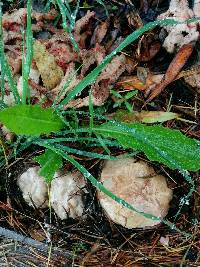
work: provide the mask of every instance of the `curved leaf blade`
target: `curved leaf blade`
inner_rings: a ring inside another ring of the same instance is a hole
[[[145,153],[149,160],[153,161],[157,161],[166,165],[170,168],[174,169],[196,171],[200,169],[200,142],[194,139],[189,138],[183,135],[180,131],[176,130],[169,129],[158,125],[154,126],[148,126],[141,124],[137,123],[133,124],[129,124],[114,122],[109,122],[93,129],[96,133],[100,134],[105,137],[109,137],[117,139],[120,144],[126,148],[131,148],[136,149]]]
[[[38,105],[17,105],[15,106],[6,108],[0,111],[0,122],[4,124],[7,128],[16,134],[27,135],[33,135],[48,134],[52,132],[55,132],[61,129],[65,125],[62,121],[54,112],[52,108],[43,109]]]

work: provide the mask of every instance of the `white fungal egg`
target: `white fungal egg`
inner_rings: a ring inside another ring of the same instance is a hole
[[[11,92],[9,95],[5,95],[3,100],[5,104],[9,106],[13,106],[15,104],[15,100],[13,95]]]
[[[31,167],[20,176],[17,181],[18,185],[22,192],[24,200],[31,206],[34,206],[38,208],[44,208],[48,206],[48,189],[47,185],[44,180],[44,178],[38,175],[39,169],[41,168],[37,167]]]
[[[69,217],[74,218],[74,219],[83,215],[84,209],[84,205],[82,200],[82,196],[84,191],[85,184],[86,184],[84,179],[82,175],[80,173],[76,172],[77,173],[69,173],[62,175],[59,176],[54,179],[51,184],[50,197],[50,203],[58,217],[63,220]]]
[[[127,202],[140,212],[148,213],[151,218],[147,218],[135,211],[129,209],[118,203],[103,193],[99,191],[98,196],[99,201],[108,218],[114,222],[130,229],[133,228],[141,228],[154,226],[160,223],[161,219],[166,216],[169,208],[169,203],[172,198],[172,190],[168,188],[165,177],[156,174],[153,168],[143,161],[138,161],[128,158],[130,159],[122,159],[105,161],[105,165],[102,171],[100,181],[104,186],[114,194]],[[158,219],[156,219],[152,216],[156,216]]]

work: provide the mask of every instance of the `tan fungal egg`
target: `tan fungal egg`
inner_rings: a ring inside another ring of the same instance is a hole
[[[45,45],[44,45],[38,41],[35,41],[33,47],[33,57],[36,62],[36,65],[41,76],[43,83],[46,88],[51,90],[52,89],[56,87],[61,81],[64,75],[63,71],[62,71],[61,67],[58,66],[53,55],[50,54],[46,49]]]
[[[54,179],[51,184],[50,197],[50,201],[51,205],[56,213],[60,219],[67,219],[68,217],[75,218],[73,219],[83,216],[84,206],[82,198],[82,197],[86,183],[83,177],[80,173],[76,172],[77,173],[70,173],[59,176]]]
[[[42,177],[38,175],[39,169],[41,168],[37,167],[31,167],[21,175],[18,179],[17,183],[22,192],[24,200],[31,206],[34,206],[38,208],[44,208],[48,206],[48,190],[47,185]]]
[[[165,177],[156,174],[153,168],[143,161],[138,161],[128,158],[130,159],[122,159],[111,161],[105,161],[105,165],[102,171],[100,181],[104,186],[114,194],[127,202],[139,211],[147,213],[162,219],[168,214],[169,204],[172,198],[172,190],[168,188]],[[130,229],[137,228],[151,227],[160,223],[160,220],[155,220],[147,218],[140,214],[125,207],[113,200],[102,192],[98,192],[98,198],[100,203],[108,218],[114,222]]]

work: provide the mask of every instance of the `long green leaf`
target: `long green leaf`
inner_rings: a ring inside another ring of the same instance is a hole
[[[99,154],[101,153],[90,152],[73,148],[70,148],[70,147],[58,144],[54,144],[50,143],[52,144],[50,145],[56,149],[63,150],[61,151],[66,152],[72,154],[77,154],[86,157],[93,158],[104,159],[111,160],[115,160],[118,158],[109,155]],[[49,143],[45,140],[41,142],[40,141],[35,143],[39,145],[41,146]]]
[[[20,101],[20,97],[18,93],[17,87],[14,80],[10,67],[5,56],[4,49],[3,35],[2,22],[2,6],[0,2],[0,50],[1,74],[1,87],[2,97],[4,94],[4,79],[6,74],[8,81],[8,82],[14,97],[16,103],[19,104],[21,100]]]
[[[79,49],[79,48],[77,43],[72,33],[73,28],[72,28],[74,25],[75,15],[72,15],[70,12],[70,11],[64,4],[61,0],[56,0],[57,3],[60,10],[60,11],[62,18],[62,25],[64,30],[69,34],[70,38],[71,41],[74,48],[78,53]],[[78,8],[79,6],[79,0],[78,2]],[[67,22],[67,18],[69,22],[68,24]]]
[[[96,0],[96,2],[103,6],[105,10],[107,18],[108,16],[109,18],[109,14],[106,6],[102,0]]]
[[[133,124],[128,124],[113,122],[109,122],[93,129],[94,132],[100,134],[105,137],[109,137],[117,139],[120,144],[126,148],[131,148],[139,150],[144,152],[149,159],[153,161],[157,161],[166,165],[170,168],[174,169],[196,171],[200,169],[200,144],[197,140],[188,138],[178,131],[162,127],[163,126],[148,126],[141,124],[137,123]]]
[[[13,132],[17,134],[26,135],[34,135],[47,134],[51,132],[55,132],[61,129],[64,125],[60,118],[55,114],[53,108],[43,109],[37,105],[32,106],[30,105],[17,105],[12,107],[6,108],[0,111],[0,121],[9,129]]]

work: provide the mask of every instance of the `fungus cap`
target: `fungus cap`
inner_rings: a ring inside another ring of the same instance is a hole
[[[105,165],[102,171],[100,180],[107,189],[130,204],[139,211],[147,213],[160,218],[164,218],[167,214],[169,207],[169,203],[172,198],[172,190],[168,188],[165,177],[156,174],[153,168],[143,161],[138,161],[128,158],[130,159],[121,159],[112,161],[110,160],[105,162]],[[160,223],[160,220],[154,220],[147,218],[142,215],[123,206],[101,192],[98,192],[98,198],[103,209],[109,219],[118,224],[130,229],[137,228],[151,227]]]

